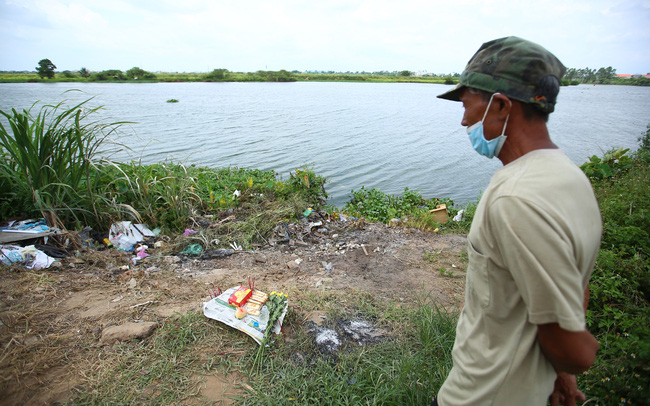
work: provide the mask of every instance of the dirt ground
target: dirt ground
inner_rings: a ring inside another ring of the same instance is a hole
[[[56,404],[74,398],[76,385],[84,380],[84,367],[91,343],[94,351],[109,351],[111,346],[102,346],[101,337],[104,329],[134,321],[156,322],[201,308],[202,302],[209,299],[207,287],[211,284],[225,289],[247,283],[249,277],[255,279],[256,288],[266,291],[344,291],[353,288],[390,300],[409,301],[422,292],[429,292],[443,306],[462,303],[466,262],[464,254],[466,238],[458,235],[446,235],[373,223],[332,221],[317,229],[308,224],[305,233],[291,233],[295,238],[251,251],[239,251],[223,257],[201,258],[174,255],[166,246],[148,250],[150,256],[134,264],[132,254],[116,250],[88,251],[61,260],[60,266],[38,271],[0,267],[0,404]],[[211,375],[191,378],[201,381],[200,403],[230,404],[226,397],[238,390],[230,378]]]

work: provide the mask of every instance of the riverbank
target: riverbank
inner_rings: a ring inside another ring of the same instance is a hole
[[[468,205],[460,222],[432,222],[429,209],[446,200],[424,199],[416,192],[407,190],[400,196],[391,196],[374,189],[361,189],[343,210],[330,209],[321,202],[326,194],[324,179],[308,169],[295,170],[287,180],[276,179],[274,172],[234,169],[213,170],[177,164],[146,165],[109,163],[84,166],[85,162],[63,153],[60,165],[49,160],[46,166],[37,155],[19,161],[3,160],[3,205],[3,215],[30,210],[75,231],[91,224],[96,233],[86,230],[88,239],[73,231],[57,241],[67,253],[56,268],[34,271],[17,266],[1,268],[0,338],[5,345],[0,363],[2,402],[94,404],[100,401],[116,404],[205,404],[209,402],[267,404],[360,403],[427,404],[449,371],[456,308],[462,301],[466,265],[465,234],[473,211]],[[605,225],[602,248],[592,280],[592,298],[586,322],[601,344],[597,364],[578,380],[590,399],[603,405],[623,398],[641,404],[648,396],[650,340],[648,295],[650,276],[647,202],[650,198],[650,130],[633,156],[622,150],[595,157],[583,165],[596,190]],[[201,306],[215,289],[248,284],[249,276],[260,290],[289,292],[289,310],[282,339],[267,350],[262,369],[251,370],[258,346],[247,336],[203,316]],[[101,242],[112,220],[132,216],[162,230],[162,234],[146,244],[149,256],[134,260],[135,254],[103,247]],[[146,325],[154,327],[136,338],[127,334],[114,342],[113,328]],[[92,158],[84,144],[59,148],[53,139],[39,145],[55,145],[52,151],[78,152]],[[47,179],[48,168],[59,168],[56,182]],[[186,247],[201,245],[201,255],[193,255]],[[461,210],[447,201],[452,218]],[[83,127],[81,132],[93,134],[92,127]],[[28,136],[18,131],[13,140]]]

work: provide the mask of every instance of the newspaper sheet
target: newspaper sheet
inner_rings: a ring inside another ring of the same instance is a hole
[[[228,304],[229,297],[240,287],[238,286],[227,290],[215,298],[203,303],[203,312],[206,317],[219,321],[229,326],[245,333],[254,339],[260,345],[268,324],[269,314],[267,306],[263,306],[258,317],[248,314],[241,319],[237,319],[235,315],[236,308]],[[288,309],[288,300],[285,308],[279,319],[272,328],[272,332],[279,334],[281,330],[281,326]]]

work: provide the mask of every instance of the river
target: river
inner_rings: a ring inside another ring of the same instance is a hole
[[[242,167],[276,171],[285,180],[296,168],[309,167],[329,180],[326,187],[332,205],[342,206],[352,189],[377,188],[389,194],[399,194],[406,188],[421,191],[424,197],[449,197],[459,204],[475,201],[488,184],[490,176],[501,164],[497,159],[489,160],[473,152],[461,123],[462,105],[434,97],[450,87],[445,85],[401,83],[360,83],[296,82],[292,83],[155,83],[151,84],[117,83],[38,83],[0,84],[0,110],[27,108],[35,102],[55,103],[65,99],[72,102],[94,97],[88,105],[105,107],[95,116],[103,121],[130,121],[135,123],[122,126],[115,140],[131,148],[111,156],[118,161],[140,160],[144,163],[171,161],[214,167]],[[580,85],[561,88],[556,111],[551,116],[548,124],[552,139],[577,165],[587,161],[589,156],[602,154],[613,147],[637,148],[639,139],[650,122],[650,87]],[[170,99],[177,99],[179,103],[166,103]]]

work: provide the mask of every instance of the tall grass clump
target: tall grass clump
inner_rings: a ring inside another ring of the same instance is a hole
[[[610,151],[600,160],[592,159],[582,167],[591,178],[601,211],[603,222],[603,231],[601,247],[590,285],[591,295],[587,319],[589,328],[599,341],[600,347],[596,362],[592,368],[578,378],[588,397],[596,400],[598,404],[645,404],[650,397],[650,300],[650,208],[650,125],[647,132],[640,139],[640,148],[631,156],[621,155],[619,150]],[[598,167],[604,162],[608,165]]]
[[[10,112],[0,111],[1,115],[7,120],[8,128],[0,122],[0,190],[5,198],[0,205],[0,213],[3,217],[40,215],[46,219],[49,225],[63,227],[67,224],[93,223],[99,215],[97,201],[97,171],[95,159],[102,145],[121,123],[105,124],[90,120],[90,116],[99,109],[86,107],[90,99],[68,108],[63,102],[56,105],[45,105],[36,113],[32,112],[37,104],[20,112],[13,108]]]

